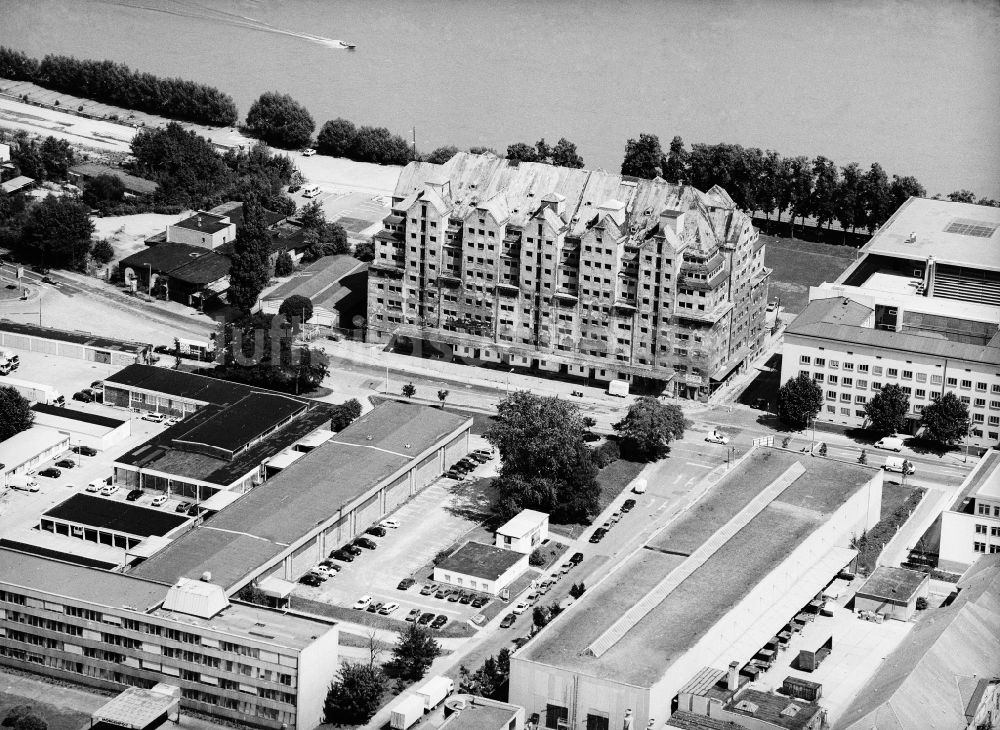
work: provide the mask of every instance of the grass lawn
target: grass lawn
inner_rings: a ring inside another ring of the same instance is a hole
[[[536,548],[545,559],[545,563],[540,566],[532,566],[544,572],[557,563],[562,556],[567,552],[567,546],[550,540]]]
[[[3,692],[0,695],[0,719],[5,718],[11,709],[20,705],[31,705],[36,713],[45,720],[50,730],[77,730],[89,723],[90,713],[75,711],[67,708],[50,705],[33,698],[27,698]]]
[[[824,281],[832,281],[854,261],[858,250],[849,246],[841,246],[768,236],[761,234],[760,238],[766,242],[765,265],[773,269],[769,289],[769,299],[781,299],[781,306],[790,314],[798,314],[807,305],[809,287],[818,285]]]
[[[627,486],[641,471],[646,464],[639,462],[631,461],[624,459],[619,459],[598,472],[598,481],[601,487],[599,513],[604,511],[607,506],[620,495]],[[587,526],[582,524],[564,525],[549,524],[550,533],[570,539],[575,539],[579,537]]]

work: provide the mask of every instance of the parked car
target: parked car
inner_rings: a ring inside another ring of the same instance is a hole
[[[622,505],[621,510],[623,513],[627,513],[631,511],[636,505],[636,499],[627,499]]]
[[[97,455],[97,450],[91,447],[87,446],[73,446],[70,450],[74,453],[85,456],[92,457]]]
[[[443,615],[438,615],[433,621],[430,628],[437,629],[441,629],[447,624],[448,620],[447,616]]]
[[[94,390],[99,390],[103,391],[104,385],[103,380],[97,380],[90,383],[90,388]]]
[[[447,598],[447,602],[457,602],[461,599],[462,595],[461,591],[455,590],[450,593]]]
[[[328,558],[320,562],[321,566],[325,567],[334,573],[340,572],[342,570],[342,566],[332,560]]]
[[[301,189],[301,185],[297,184],[294,184],[290,186],[289,185],[287,193],[293,193],[297,192]]]
[[[439,599],[444,599],[451,593],[450,589],[441,586],[435,594],[435,597]]]
[[[420,595],[428,595],[433,594],[437,590],[437,586],[434,584],[425,584],[420,591]]]
[[[373,603],[369,604],[365,610],[372,613],[376,613],[382,608],[383,604],[382,602]]]
[[[603,539],[607,532],[607,531],[604,527],[596,529],[588,541],[591,543],[599,543]]]
[[[419,608],[415,608],[410,610],[404,620],[410,622],[416,622],[419,617],[421,612]]]
[[[396,529],[400,527],[400,523],[397,519],[388,518],[382,520],[378,525],[391,529]]]
[[[332,555],[335,559],[340,560],[344,562],[353,562],[355,558],[354,555],[341,549],[333,552]]]
[[[201,515],[209,511],[201,507],[196,504],[192,504],[188,509],[186,514],[192,517],[196,517]]]
[[[62,475],[60,469],[51,467],[40,470],[38,473],[39,476],[43,476],[49,478],[58,478]]]
[[[622,511],[616,511],[610,516],[609,521],[613,524],[617,523],[621,519],[622,515]]]
[[[307,157],[316,155],[316,150],[312,148],[307,148],[302,151],[302,155]]]
[[[71,459],[63,459],[55,462],[54,466],[65,469],[71,469],[75,467],[76,463]]]
[[[397,590],[407,590],[415,584],[415,580],[411,578],[406,578],[401,580],[397,586]]]
[[[367,529],[365,533],[379,537],[383,537],[388,533],[385,527],[377,526],[372,526]]]
[[[482,449],[478,449],[472,452],[472,454],[476,454],[484,456],[488,459],[493,458],[494,454],[494,450],[491,448],[487,449],[483,447]]]
[[[159,424],[164,422],[168,416],[160,413],[148,412],[143,414],[141,418],[146,421]]]
[[[193,503],[186,501],[182,501],[175,507],[175,512],[182,513],[186,512],[191,507]]]
[[[95,480],[87,484],[85,491],[87,492],[96,493],[100,491],[104,484],[103,480]]]
[[[383,604],[379,610],[380,615],[390,615],[399,608],[399,604],[394,602]]]
[[[350,544],[346,544],[340,548],[343,551],[350,553],[351,555],[358,556],[363,552],[360,548],[353,544],[348,543]]]
[[[904,444],[903,439],[898,437],[884,437],[874,444],[875,448],[883,449],[900,452]]]
[[[100,494],[103,496],[111,496],[119,491],[119,487],[116,485],[106,485],[101,489]]]
[[[370,550],[374,550],[378,547],[377,543],[369,538],[363,537],[359,537],[354,540],[353,544],[362,548]]]
[[[166,503],[167,499],[166,495],[159,495],[154,497],[151,502],[151,506],[155,507],[159,507]]]
[[[480,595],[473,598],[471,606],[478,609],[483,607],[489,603],[489,599],[485,596]]]
[[[575,565],[579,565],[583,561],[584,557],[582,552],[577,552],[568,560]]]
[[[311,573],[307,573],[300,577],[299,582],[302,584],[313,587],[316,587],[321,585],[323,581],[318,576]]]
[[[433,613],[426,612],[421,615],[417,623],[420,625],[425,625],[429,624],[434,620],[435,616]]]
[[[710,435],[705,438],[706,442],[718,444],[725,445],[729,443],[729,438],[723,434],[714,430]]]
[[[364,610],[370,605],[372,601],[372,597],[369,595],[365,595],[360,598],[353,604],[352,608],[356,610]]]
[[[142,489],[134,489],[130,490],[126,496],[126,500],[132,502],[137,501],[142,495]]]
[[[332,577],[336,574],[336,571],[332,571],[327,567],[321,564],[310,569],[310,572],[317,575],[325,580],[326,579]]]
[[[610,531],[614,524],[610,518],[604,523],[603,523],[600,529],[604,530],[606,534],[606,532]]]
[[[480,464],[485,463],[490,460],[490,457],[479,453],[474,452],[469,454],[467,458],[472,460]]]
[[[525,612],[530,607],[530,603],[527,601],[521,601],[516,604],[512,610],[515,615],[519,615]]]
[[[463,605],[467,605],[471,603],[474,597],[471,593],[463,592],[460,597],[459,602]]]
[[[85,390],[81,390],[74,393],[72,397],[73,400],[82,402],[86,403],[90,403],[95,400],[93,396],[90,392]]]
[[[500,628],[508,628],[514,624],[516,620],[517,616],[513,613],[508,613],[502,620],[500,624]]]
[[[450,470],[444,474],[445,477],[453,480],[460,481],[464,479],[464,474],[458,471],[454,470]]]

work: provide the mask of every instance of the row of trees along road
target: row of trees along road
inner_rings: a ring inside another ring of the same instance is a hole
[[[767,219],[776,212],[779,224],[783,213],[788,213],[791,233],[794,237],[795,219],[813,218],[819,226],[829,227],[836,220],[844,231],[862,229],[872,232],[881,225],[911,196],[926,197],[928,192],[915,177],[888,174],[877,161],[866,170],[856,163],[840,167],[827,157],[783,156],[776,151],[725,143],[715,144],[696,143],[688,150],[680,136],[673,137],[667,153],[663,151],[657,135],[642,133],[638,139],[628,139],[621,174],[651,179],[658,176],[670,182],[684,180],[705,192],[717,184],[726,190],[738,207],[753,214],[762,213]],[[1000,201],[976,197],[969,190],[958,190],[947,196],[950,200],[1000,206]]]
[[[967,405],[951,390],[942,394],[936,393],[931,396],[931,402],[922,408],[920,424],[923,430],[921,436],[928,441],[947,447],[960,442],[968,433],[971,424]],[[805,428],[819,413],[823,406],[823,392],[821,386],[804,372],[780,386],[778,397],[778,408],[779,416],[786,426],[797,429]],[[864,409],[867,429],[873,436],[880,437],[902,432],[906,424],[906,415],[910,410],[909,397],[899,385],[887,384],[866,402]]]
[[[0,45],[0,77],[31,82],[43,87],[109,104],[143,111],[175,119],[220,126],[233,126],[238,120],[237,109],[232,97],[211,86],[175,78],[163,78],[147,73],[135,71],[125,65],[107,60],[96,61],[49,54],[40,61],[12,49]]]

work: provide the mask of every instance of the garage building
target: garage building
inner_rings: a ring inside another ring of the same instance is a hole
[[[40,518],[39,529],[61,535],[124,549],[132,548],[151,535],[164,538],[189,520],[186,516],[115,500],[79,493],[50,508]]]
[[[28,472],[44,462],[68,450],[70,445],[69,435],[41,425],[36,425],[0,442],[0,477],[5,477]],[[0,483],[4,480],[0,478]]]
[[[86,332],[68,331],[28,324],[17,323],[4,319],[0,323],[0,347],[5,348],[75,358],[113,367],[124,367],[132,364],[149,362],[152,350],[152,345],[96,336]]]

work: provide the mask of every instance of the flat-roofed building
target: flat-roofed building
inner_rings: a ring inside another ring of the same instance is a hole
[[[152,345],[110,338],[79,331],[69,331],[35,325],[19,323],[0,318],[0,347],[85,360],[98,364],[121,368],[138,363],[148,363],[152,350]]]
[[[886,617],[904,621],[910,620],[916,611],[916,603],[919,598],[928,598],[930,577],[927,573],[890,566],[879,566],[865,582],[855,595],[854,604],[855,611],[869,611],[881,614]]]
[[[874,468],[813,458],[778,449],[756,446],[692,505],[665,525],[511,657],[510,701],[525,707],[527,714],[539,712],[546,727],[583,727],[592,721],[622,728],[628,710],[636,729],[668,720],[672,704],[697,667],[749,667],[752,658],[853,560],[857,553],[847,547],[850,537],[874,526],[879,520],[883,474]]]
[[[495,546],[502,548],[528,554],[548,539],[548,530],[549,518],[548,514],[534,510],[522,510],[519,514],[497,529],[495,535]]]
[[[816,419],[854,427],[865,426],[865,403],[886,384],[899,385],[910,399],[906,432],[916,433],[923,408],[944,392],[954,392],[969,408],[971,424],[969,443],[981,448],[1000,442],[1000,234],[1000,208],[910,197],[861,250],[859,258],[833,282],[810,288],[810,304],[786,329],[784,336],[781,382],[805,372],[822,387],[825,404]]]
[[[759,354],[763,345],[768,270],[763,264],[764,246],[749,218],[718,185],[705,193],[688,186],[609,173],[460,153],[442,165],[415,161],[402,169],[383,228],[374,236],[375,258],[369,267],[368,330],[371,339],[385,342],[394,337],[429,341],[461,358],[603,381],[623,380],[693,398],[704,398]]]
[[[129,550],[150,536],[165,537],[176,531],[189,520],[186,516],[125,502],[116,501],[79,492],[45,511],[39,519],[38,529],[52,533]]]
[[[36,403],[32,406],[35,424],[50,427],[69,434],[71,446],[87,446],[104,451],[125,440],[131,436],[131,419],[117,419],[81,410],[40,403]]]
[[[390,401],[380,405],[220,511],[206,524],[195,527],[134,569],[132,573],[152,580],[171,581],[180,576],[196,579],[207,572],[230,593],[248,583],[273,575],[283,580],[293,580],[436,479],[448,466],[469,451],[471,419],[438,408]]]
[[[0,484],[5,484],[4,479],[9,476],[26,473],[45,461],[65,452],[70,448],[70,439],[68,434],[42,425],[36,425],[16,434],[0,442]]]
[[[460,588],[497,595],[528,569],[528,554],[470,541],[434,566],[433,580]]]
[[[160,583],[0,548],[0,664],[104,690],[120,691],[129,687],[149,689],[164,681],[180,687],[182,707],[243,725],[310,730],[321,722],[326,691],[337,670],[338,630],[332,621],[230,602],[219,588],[200,581]]]
[[[459,694],[452,696],[445,701],[445,721],[439,725],[439,730],[523,730],[525,719],[524,709],[506,702],[473,695]]]
[[[206,249],[213,250],[235,240],[236,234],[236,224],[232,222],[228,215],[221,215],[203,211],[198,212],[167,227],[166,242],[171,243],[181,243]]]
[[[1000,553],[1000,452],[990,449],[966,478],[955,504],[941,515],[940,543],[938,553],[938,567],[947,571],[963,572],[983,555]]]

